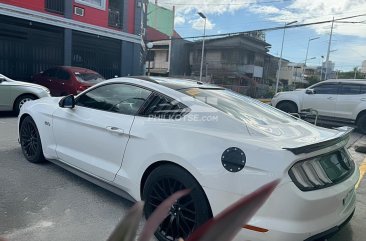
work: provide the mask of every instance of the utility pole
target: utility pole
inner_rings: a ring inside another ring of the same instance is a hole
[[[287,26],[293,24],[297,22],[298,21],[292,21],[294,22],[286,23],[285,23],[283,31],[282,41],[280,57],[278,65],[278,70],[276,84],[275,93],[279,92],[278,91],[278,88],[280,76],[282,64],[282,56],[284,43],[285,35],[285,31]]]
[[[203,20],[204,18],[204,32],[202,44],[202,54],[201,58],[200,73],[199,81],[202,82],[202,78],[203,66],[204,53],[205,43],[205,39],[206,25],[207,17],[201,12],[198,13],[198,14]]]
[[[304,67],[302,72],[302,76],[301,79],[303,83],[304,79],[305,70],[308,58],[308,55],[310,43],[312,41],[320,38],[321,37],[316,37],[314,38],[309,38],[307,47],[305,59],[304,63]]]
[[[334,16],[333,18],[331,28],[330,38],[329,39],[328,48],[326,60],[326,67],[325,76],[325,80],[327,80],[328,74],[329,59],[331,46],[333,32],[334,22]]]

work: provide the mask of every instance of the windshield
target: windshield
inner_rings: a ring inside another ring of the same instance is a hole
[[[211,106],[227,114],[248,124],[255,125],[267,125],[285,123],[292,121],[297,118],[282,112],[266,104],[260,102],[251,98],[241,95],[229,90],[223,89],[211,89],[191,88],[188,89],[183,89],[179,91],[195,98],[202,101]]]
[[[78,81],[82,82],[95,83],[93,84],[101,82],[105,80],[100,74],[94,73],[88,73],[76,72],[74,73]]]
[[[1,74],[0,73],[0,78],[7,81],[14,81],[5,76]]]

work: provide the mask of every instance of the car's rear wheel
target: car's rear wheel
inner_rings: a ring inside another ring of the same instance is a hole
[[[26,94],[27,95],[22,95],[17,98],[14,105],[14,111],[17,115],[19,113],[21,108],[26,102],[31,101],[37,99],[35,96]]]
[[[28,116],[21,122],[19,134],[20,132],[20,142],[22,150],[23,153],[25,157],[29,162],[36,163],[44,162],[45,160],[43,153],[40,136],[37,128],[35,123],[31,117],[29,116]]]
[[[293,103],[288,101],[284,101],[286,102],[281,102],[275,107],[287,113],[298,113],[298,109],[296,105],[296,104]]]
[[[357,122],[357,126],[360,131],[364,134],[366,134],[366,113],[365,113],[359,117]]]
[[[187,238],[192,232],[194,230],[212,217],[212,215],[210,207],[204,192],[198,182],[185,170],[175,165],[164,165],[155,169],[148,177],[145,185],[143,189],[143,198],[145,201],[145,205],[144,212],[147,219],[150,216],[159,204],[161,203],[172,194],[180,190],[187,189],[191,189],[191,192],[186,196],[181,198],[172,206],[168,216],[160,225],[155,235],[159,241],[169,241],[176,240],[179,238]]]

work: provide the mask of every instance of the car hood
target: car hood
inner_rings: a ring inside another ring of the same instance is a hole
[[[21,86],[27,87],[40,88],[46,90],[47,90],[47,88],[43,86],[40,85],[27,82],[26,82],[11,80],[12,81],[8,81],[12,84],[10,85]]]
[[[280,95],[284,95],[296,93],[305,93],[306,89],[296,89],[292,91],[287,91],[277,93]]]
[[[349,129],[339,130],[333,129],[329,129],[316,126],[306,122],[299,119],[285,123],[281,123],[268,125],[252,124],[246,123],[248,128],[249,134],[253,136],[253,137],[257,137],[281,148],[282,149],[288,149],[301,147],[315,144],[330,140],[337,138],[345,132],[349,132]]]

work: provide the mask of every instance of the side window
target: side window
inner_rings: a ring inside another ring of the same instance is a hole
[[[131,85],[125,84],[109,84],[97,88],[87,92],[81,96],[76,100],[76,105],[94,109],[124,114],[131,115],[135,115],[150,95],[152,92],[143,88]]]
[[[338,94],[343,95],[356,95],[360,94],[361,90],[361,85],[353,84],[342,84],[341,86],[340,93]]]
[[[158,118],[167,119],[178,119],[180,118],[189,112],[189,108],[183,104],[175,100],[174,99],[161,94],[156,94],[152,95],[149,101],[145,106],[142,115],[146,117]]]
[[[52,68],[47,70],[42,74],[48,77],[54,78],[55,77],[56,77],[57,72],[57,68]]]
[[[59,69],[56,75],[57,79],[64,80],[69,80],[70,78],[70,74],[66,71],[62,69]]]
[[[361,92],[360,90],[361,94],[366,94],[366,84],[362,84],[364,85],[361,85]]]
[[[338,84],[326,83],[322,84],[320,84],[314,87],[314,93],[317,94],[337,94],[338,92]]]

